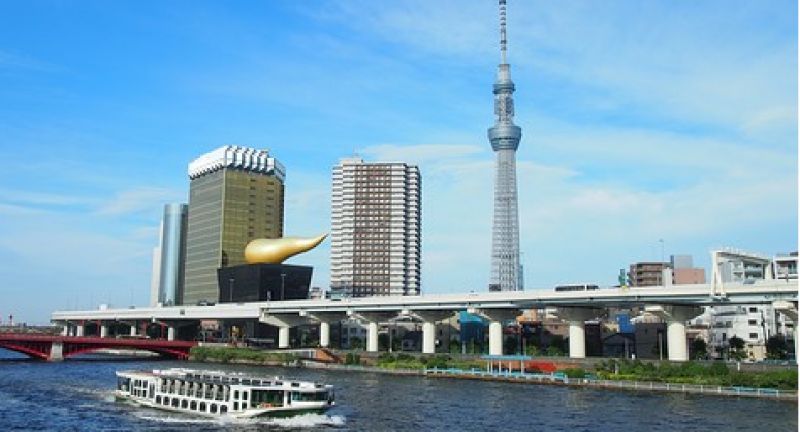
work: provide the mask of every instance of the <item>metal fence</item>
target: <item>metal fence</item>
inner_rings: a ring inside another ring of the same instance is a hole
[[[457,378],[465,378],[525,382],[531,382],[600,388],[606,388],[643,391],[655,391],[700,394],[730,396],[758,397],[797,401],[797,392],[770,388],[759,388],[734,386],[728,387],[722,386],[670,383],[612,380],[604,380],[589,378],[569,378],[563,373],[544,374],[526,373],[515,371],[491,371],[480,369],[463,370],[451,368],[447,369],[436,368],[424,369],[424,376],[447,376]]]

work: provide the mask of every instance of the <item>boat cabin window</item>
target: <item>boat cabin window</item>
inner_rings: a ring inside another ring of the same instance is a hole
[[[184,399],[184,400],[181,401],[181,407],[185,409],[188,408],[188,401]]]
[[[156,404],[161,404],[161,396],[156,396]]]
[[[252,390],[252,397],[250,403],[250,407],[255,408],[262,408],[283,406],[284,392],[281,390]]]
[[[238,411],[239,409],[239,404],[238,402],[234,402],[233,405],[233,409],[234,411]]]
[[[130,388],[130,378],[120,377],[118,377],[118,389],[127,392],[129,392]]]
[[[216,412],[217,414],[217,404],[211,404],[210,407],[210,412],[215,414]]]
[[[327,392],[291,392],[291,401],[323,401],[327,400]]]
[[[197,409],[197,403],[196,401],[192,401],[190,405],[190,409],[196,411]]]
[[[206,404],[205,402],[201,402],[200,405],[200,410],[201,412],[205,412],[206,410]]]
[[[163,402],[164,405],[169,405],[170,403],[170,398],[168,397],[164,397]]]
[[[243,392],[242,393],[242,400],[246,402],[248,399],[248,393],[249,392],[245,391]]]
[[[171,406],[174,407],[178,407],[179,405],[179,400],[177,398],[173,398],[172,401]]]
[[[226,405],[222,405],[221,407],[220,405],[220,412],[224,414],[225,413],[227,413],[227,407]]]
[[[236,390],[235,389],[233,398],[235,399],[239,399],[239,392],[240,391]]]

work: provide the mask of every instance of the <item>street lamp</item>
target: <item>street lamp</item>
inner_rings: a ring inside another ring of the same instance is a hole
[[[285,273],[281,273],[281,301],[284,301],[285,299],[285,279],[286,275]]]

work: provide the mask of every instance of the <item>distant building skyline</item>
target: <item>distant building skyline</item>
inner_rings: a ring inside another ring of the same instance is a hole
[[[202,301],[217,303],[219,295],[217,270],[222,267],[245,264],[244,250],[248,242],[257,238],[278,238],[283,236],[284,218],[284,192],[285,168],[266,150],[237,146],[223,146],[199,157],[189,164],[188,174],[190,181],[190,187],[186,249],[185,286],[182,304],[195,304]]]
[[[330,267],[331,275],[330,294],[331,298],[400,295],[419,295],[421,290],[421,179],[418,167],[401,162],[366,162],[359,158],[344,158],[333,168],[331,204],[331,254]]]

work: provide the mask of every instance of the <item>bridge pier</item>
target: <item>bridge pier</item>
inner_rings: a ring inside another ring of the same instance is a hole
[[[559,308],[557,312],[558,316],[568,322],[569,330],[569,357],[582,359],[586,357],[585,348],[585,321],[596,317],[602,312],[598,309],[593,308],[571,307]]]
[[[70,327],[69,324],[64,324],[63,327],[61,334],[63,336],[69,336]]]
[[[378,352],[378,340],[379,322],[387,321],[397,314],[395,313],[379,312],[360,312],[356,315],[367,323],[367,335],[366,352]]]
[[[137,336],[137,328],[136,324],[131,324],[133,325],[130,325],[129,335],[132,336]]]
[[[422,320],[422,354],[435,354],[436,350],[436,346],[435,342],[436,336],[436,323],[452,315],[454,312],[449,310],[443,311],[429,310],[431,311],[415,311],[412,313]]]
[[[320,327],[319,330],[319,343],[320,347],[326,348],[330,346],[330,326],[331,322],[340,321],[346,317],[345,313],[327,312],[321,312],[310,314],[304,312],[300,312],[300,316],[306,316],[319,322]]]
[[[51,346],[49,357],[48,356],[48,361],[56,362],[57,361],[63,361],[63,342],[58,341],[54,341]]]
[[[503,335],[502,330],[503,326],[503,322],[515,319],[520,314],[518,309],[484,309],[478,310],[473,308],[469,308],[468,313],[479,314],[489,321],[489,355],[503,355]]]
[[[267,310],[262,310],[259,320],[262,323],[278,327],[278,349],[285,349],[290,348],[290,328],[296,326],[312,323],[306,316],[299,316],[293,313],[275,314],[270,314]]]
[[[690,319],[695,317],[702,312],[701,308],[696,306],[688,306],[668,305],[664,306],[658,305],[645,306],[645,311],[658,316],[667,323],[667,340],[668,360],[673,361],[684,362],[689,360],[686,338],[686,333],[685,322]]]
[[[108,325],[106,324],[101,324],[100,327],[100,336],[101,338],[105,338],[108,337]]]
[[[76,330],[75,335],[78,337],[83,337],[84,335],[84,327],[85,327],[83,323],[79,323],[76,327]]]
[[[167,331],[167,340],[170,341],[174,341],[176,336],[176,330],[175,326],[168,326]]]

